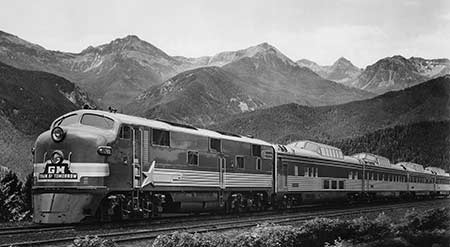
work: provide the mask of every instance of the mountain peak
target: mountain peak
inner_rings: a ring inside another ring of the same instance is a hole
[[[349,60],[344,57],[340,57],[336,62],[340,62],[351,63],[350,60]]]
[[[340,57],[339,59],[335,61],[335,63],[331,66],[349,66],[354,67],[354,65],[350,62],[352,61],[350,61],[344,57]]]
[[[136,35],[127,35],[127,36],[123,38],[123,40],[132,41],[143,41]]]
[[[400,55],[395,55],[389,58],[388,56],[388,59],[403,60],[401,61],[408,60],[406,58]]]
[[[258,44],[259,45],[249,47],[243,50],[245,54],[246,53],[250,56],[252,56],[258,53],[265,53],[269,52],[280,53],[281,55],[281,52],[273,46],[266,42],[265,42]]]
[[[141,43],[146,43],[145,41],[141,40],[138,36],[134,35],[128,35],[122,38],[118,38],[112,41],[114,43],[122,43],[126,44]]]
[[[275,48],[273,46],[266,42],[264,42],[259,44],[256,46],[259,47],[266,49],[268,49]]]

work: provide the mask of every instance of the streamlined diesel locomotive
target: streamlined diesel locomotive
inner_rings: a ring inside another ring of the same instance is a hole
[[[33,150],[34,176],[33,195],[34,221],[38,223],[71,223],[89,220],[117,220],[131,218],[149,218],[163,213],[176,212],[195,212],[214,211],[235,212],[273,208],[285,208],[312,202],[325,201],[371,200],[379,197],[390,198],[404,197],[408,198],[446,196],[450,194],[450,175],[441,169],[410,163],[391,164],[386,158],[370,154],[360,154],[345,157],[340,149],[315,142],[301,141],[285,145],[275,145],[253,138],[220,131],[202,129],[191,126],[159,120],[152,120],[116,113],[94,110],[80,110],[63,115],[54,121],[49,130],[41,134],[36,141]]]

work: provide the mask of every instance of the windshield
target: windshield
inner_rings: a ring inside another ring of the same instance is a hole
[[[95,127],[103,129],[113,129],[114,125],[114,120],[111,119],[104,116],[97,115],[93,114],[84,114],[81,120],[81,124]]]

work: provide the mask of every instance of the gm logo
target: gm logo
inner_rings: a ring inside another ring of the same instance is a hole
[[[48,172],[46,173],[50,174],[54,174],[56,173],[60,174],[65,173],[65,167],[67,166],[48,166]]]

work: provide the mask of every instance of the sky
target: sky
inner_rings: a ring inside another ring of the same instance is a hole
[[[428,58],[450,58],[450,0],[312,0],[308,1],[298,0],[164,0],[157,1],[149,0],[41,0],[37,1],[29,0],[1,0],[0,30],[16,35],[28,41],[41,45],[47,49],[78,53],[90,45],[95,46],[132,34],[154,45],[169,54],[190,57],[210,56],[219,52],[236,50],[266,42],[276,47],[294,61],[304,58],[314,61],[322,65],[330,65],[340,57],[345,57],[360,67],[364,67],[384,57],[396,55],[413,56]]]

